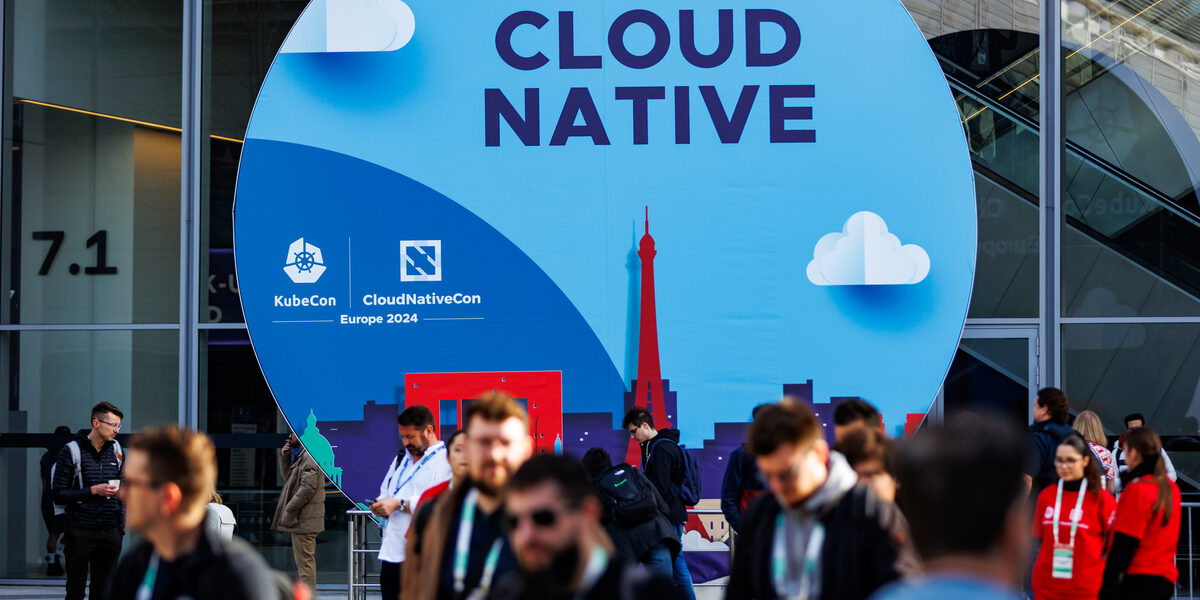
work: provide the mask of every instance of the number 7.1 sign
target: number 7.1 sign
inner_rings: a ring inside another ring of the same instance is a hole
[[[87,248],[95,247],[95,264],[81,268],[85,275],[115,275],[118,271],[116,267],[107,264],[107,230],[100,230],[87,239],[86,244]],[[50,245],[38,271],[38,275],[44,276],[49,274],[55,259],[65,240],[65,231],[38,231],[32,232],[32,239],[36,241],[49,241]],[[73,263],[67,268],[72,275],[78,275],[81,269],[79,264]]]

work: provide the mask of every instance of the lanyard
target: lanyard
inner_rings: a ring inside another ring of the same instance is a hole
[[[479,493],[476,488],[471,488],[467,493],[463,506],[463,513],[457,534],[453,568],[454,590],[457,595],[461,596],[465,590],[466,573],[469,560],[469,550]],[[494,541],[485,559],[483,571],[478,589],[485,595],[489,589],[495,574],[502,545],[503,536]]]
[[[417,463],[414,472],[394,487],[391,496],[394,497],[413,479],[424,465],[432,458],[444,450],[445,446],[439,442],[440,445],[425,454],[425,456]],[[400,480],[408,466],[410,459],[410,455],[406,452],[404,459],[401,463],[399,470],[393,472],[394,475],[393,482]]]
[[[816,573],[825,536],[825,526],[818,521],[814,521],[807,545],[804,566],[800,576],[798,598],[805,599],[819,595]],[[787,560],[787,548],[786,521],[783,511],[777,517],[773,543],[772,574],[777,595],[782,598],[792,598],[788,593],[787,578],[788,569]]]
[[[598,545],[593,547],[583,573],[577,593],[573,596],[573,600],[583,600],[585,596],[602,576],[608,565],[609,557],[606,551]]]
[[[153,592],[156,580],[159,563],[159,558],[157,553],[153,553],[145,575],[136,592],[136,600],[151,600],[153,597]]]
[[[1073,548],[1075,540],[1077,529],[1083,513],[1082,508],[1085,494],[1087,487],[1087,481],[1086,477],[1081,482],[1081,486],[1078,495],[1076,506],[1069,516],[1071,524],[1069,546]],[[1053,512],[1053,535],[1055,544],[1059,545],[1059,526],[1060,512],[1064,486],[1062,478],[1058,482],[1054,511]]]

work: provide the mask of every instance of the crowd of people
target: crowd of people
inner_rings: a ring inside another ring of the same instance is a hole
[[[878,410],[863,400],[850,400],[836,407],[832,441],[807,403],[788,398],[754,408],[745,443],[731,452],[722,483],[721,506],[736,542],[724,597],[730,600],[810,599],[1033,598],[1165,599],[1172,596],[1179,574],[1174,560],[1181,522],[1180,492],[1159,436],[1136,413],[1125,418],[1125,431],[1109,447],[1098,416],[1086,410],[1072,419],[1066,394],[1050,387],[1037,392],[1033,424],[1024,432],[1002,419],[966,414],[923,429],[909,441],[888,439]],[[383,600],[602,600],[695,598],[682,546],[688,510],[699,498],[698,469],[673,428],[657,429],[651,412],[634,407],[621,422],[641,449],[640,466],[614,462],[607,450],[592,447],[581,459],[534,453],[527,414],[518,401],[493,391],[469,403],[460,430],[439,441],[433,414],[424,407],[408,407],[397,418],[402,447],[385,471],[377,496],[361,502],[382,522],[380,587]],[[206,435],[179,427],[153,428],[133,434],[124,449],[116,439],[124,414],[104,401],[92,410],[91,426],[62,447],[51,464],[47,488],[63,539],[67,600],[89,597],[146,600],[182,598],[310,598],[317,582],[312,550],[324,516],[323,474],[293,433],[279,454],[284,489],[271,526],[291,536],[298,579],[274,570],[251,547],[222,527],[232,515],[218,503],[214,446]],[[120,555],[126,527],[143,539]]]

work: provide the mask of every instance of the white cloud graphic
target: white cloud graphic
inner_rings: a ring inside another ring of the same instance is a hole
[[[727,544],[720,542],[715,542],[708,538],[702,536],[700,532],[696,530],[687,530],[681,538],[683,551],[723,551],[728,552],[729,548]]]
[[[861,211],[851,216],[846,222],[841,233],[830,233],[820,239],[814,249],[814,259],[808,264],[807,275],[810,281],[817,285],[888,285],[917,284],[926,277],[930,268],[930,261],[925,249],[913,244],[901,244],[898,237],[888,232],[887,225],[879,215],[868,211]]]
[[[284,53],[339,52],[379,52],[396,50],[406,45],[411,39],[415,30],[415,18],[409,6],[401,0],[314,0],[289,35],[280,51]]]

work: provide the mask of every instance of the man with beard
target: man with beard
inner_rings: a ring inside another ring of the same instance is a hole
[[[402,580],[404,600],[457,600],[485,598],[495,582],[517,567],[516,559],[502,532],[501,492],[511,476],[533,453],[527,414],[520,404],[505,394],[491,392],[470,403],[464,412],[469,478],[437,499],[425,528],[411,532]]]
[[[421,495],[428,489],[449,479],[451,474],[450,466],[445,457],[445,446],[436,437],[432,412],[424,406],[413,406],[404,410],[398,417],[398,431],[405,448],[393,460],[381,485],[379,495],[369,507],[375,515],[386,518],[379,555],[381,563],[380,583],[382,600],[396,600],[400,597],[402,565],[405,561],[406,536]]]
[[[613,547],[600,522],[602,508],[582,467],[572,460],[560,456],[540,455],[529,460],[509,479],[504,500],[504,524],[520,567],[502,580],[489,596],[489,600],[516,600],[530,598],[542,600],[666,600],[678,597],[669,579],[655,579],[647,572],[614,557]]]

